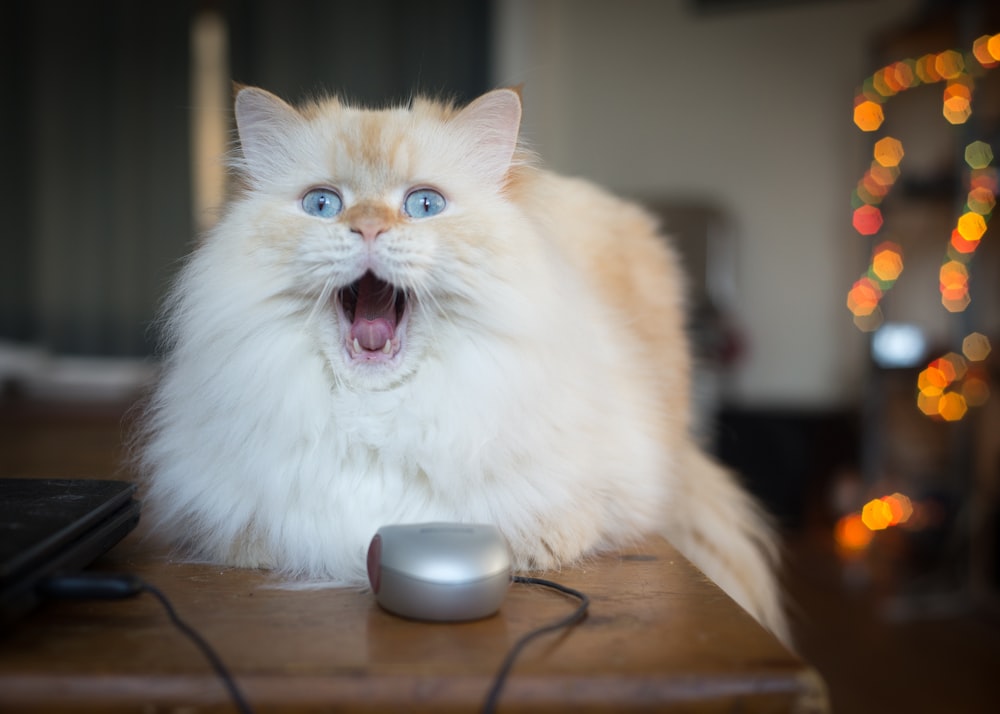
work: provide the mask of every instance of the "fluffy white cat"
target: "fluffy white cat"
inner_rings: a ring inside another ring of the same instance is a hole
[[[168,352],[163,376],[148,415],[142,458],[155,527],[197,558],[349,583],[365,582],[365,551],[374,531],[386,524],[439,520],[493,523],[507,536],[518,569],[550,569],[652,533],[661,533],[765,625],[787,638],[773,571],[773,536],[750,498],[694,445],[689,434],[689,355],[684,329],[683,276],[674,255],[645,212],[588,184],[543,171],[518,144],[521,105],[518,93],[501,88],[462,108],[418,98],[408,107],[369,111],[330,99],[295,108],[259,88],[242,88],[234,102],[242,155],[235,161],[244,185],[185,265],[168,299],[164,323]]]

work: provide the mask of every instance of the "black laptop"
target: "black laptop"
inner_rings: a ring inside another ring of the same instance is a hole
[[[94,561],[135,528],[139,519],[140,503],[135,497],[135,484],[121,481],[81,479],[40,479],[0,478],[0,630],[32,609],[38,602],[36,587],[41,580],[52,575],[78,572]]]

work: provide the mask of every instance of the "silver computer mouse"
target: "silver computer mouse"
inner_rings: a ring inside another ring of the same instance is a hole
[[[379,529],[369,545],[367,563],[369,580],[378,604],[392,613],[413,619],[436,621],[459,621],[483,618],[497,612],[511,583],[511,558],[507,542],[494,526],[477,524],[425,523],[383,526]]]

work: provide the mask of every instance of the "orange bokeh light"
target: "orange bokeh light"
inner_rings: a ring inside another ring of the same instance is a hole
[[[956,230],[952,230],[951,245],[959,254],[969,254],[974,252],[979,245],[979,241],[968,241]]]
[[[940,82],[943,78],[936,68],[936,55],[928,54],[921,57],[916,61],[915,68],[916,73],[922,82],[927,83]]]
[[[887,136],[877,141],[874,146],[874,159],[880,165],[884,167],[893,167],[898,166],[904,155],[902,143],[897,139]]]
[[[942,114],[948,122],[954,125],[964,124],[968,119],[972,112],[970,100],[963,96],[952,96],[945,99],[943,105]]]
[[[1000,32],[999,34],[994,35],[987,40],[987,50],[992,58],[1000,63]]]
[[[954,392],[947,392],[940,397],[938,405],[938,413],[940,417],[946,421],[952,422],[961,420],[966,414],[968,407],[965,399],[960,393]]]
[[[898,279],[903,270],[903,259],[901,246],[891,242],[884,242],[876,248],[872,260],[872,270],[879,279],[886,282],[892,282]]]
[[[853,513],[844,516],[837,521],[834,530],[834,537],[838,545],[849,550],[862,550],[869,545],[873,537],[872,531],[865,526],[859,514]]]
[[[863,131],[870,132],[878,129],[884,121],[884,114],[881,106],[875,102],[870,100],[866,100],[859,103],[854,110],[854,123]]]
[[[973,54],[977,61],[985,68],[992,68],[1000,65],[1000,57],[993,57],[989,49],[989,43],[992,38],[987,34],[976,39],[973,44]],[[1000,41],[997,45],[1000,46]]]
[[[871,315],[877,307],[882,296],[882,291],[869,277],[863,277],[853,285],[847,296],[847,305],[852,314],[858,317]]]

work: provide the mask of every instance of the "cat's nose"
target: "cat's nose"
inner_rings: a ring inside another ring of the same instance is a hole
[[[359,234],[367,241],[373,241],[379,235],[388,230],[388,225],[384,220],[379,217],[373,216],[362,216],[351,222],[350,226],[351,231]]]

